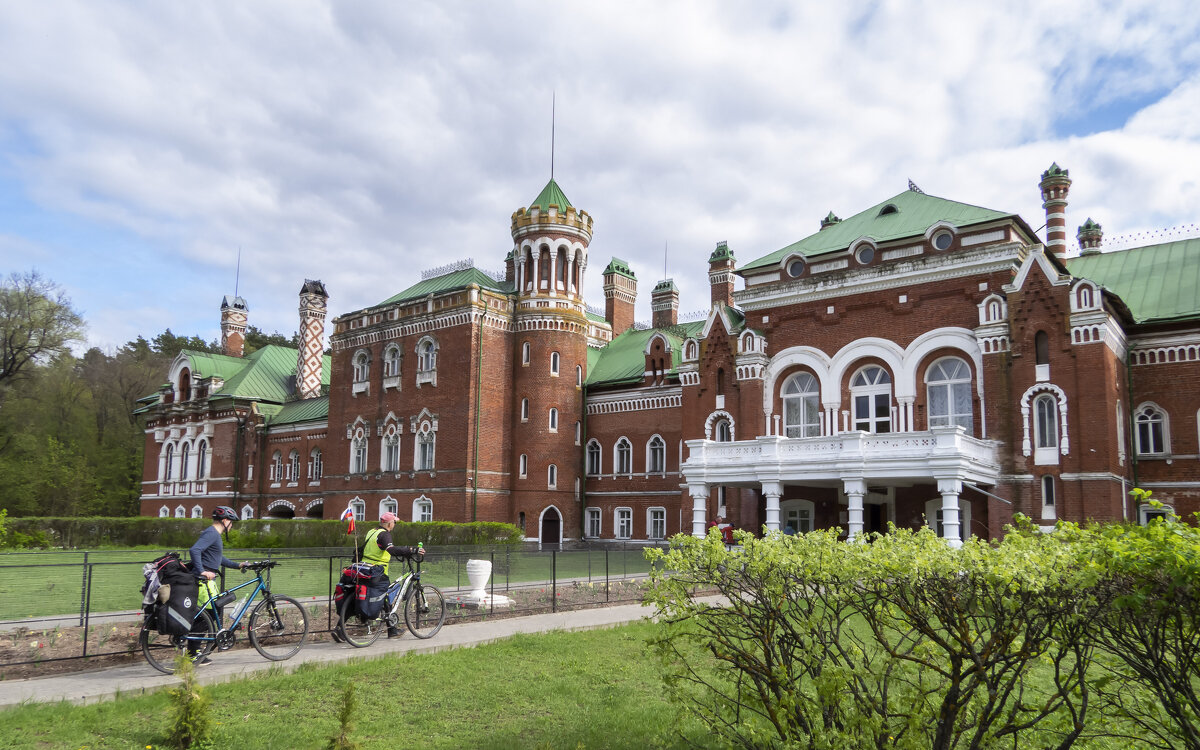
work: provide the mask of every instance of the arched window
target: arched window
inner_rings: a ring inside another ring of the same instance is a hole
[[[356,497],[350,503],[350,509],[351,507],[355,521],[365,521],[365,510],[366,506],[364,501]]]
[[[1058,402],[1054,395],[1044,394],[1037,397],[1034,402],[1034,409],[1035,447],[1040,450],[1057,449],[1059,444],[1058,425]]]
[[[1154,404],[1146,404],[1138,408],[1135,419],[1136,427],[1136,450],[1139,455],[1160,455],[1168,452],[1167,438],[1168,434],[1166,413]]]
[[[190,370],[184,369],[180,372],[179,381],[179,401],[187,401],[191,399],[192,395]]]
[[[426,425],[424,430],[418,433],[416,437],[416,455],[415,470],[431,471],[434,469],[435,449],[435,442],[436,434]]]
[[[1049,343],[1048,334],[1044,331],[1038,331],[1035,336],[1035,362],[1039,365],[1045,365],[1049,364]]]
[[[590,476],[599,476],[602,472],[602,450],[598,441],[593,439],[588,442],[586,452],[586,473]]]
[[[714,440],[717,442],[733,442],[733,432],[729,420],[723,418],[716,421],[714,425]]]
[[[548,480],[548,489],[557,489],[557,466],[551,463],[548,467],[548,472],[547,476]]]
[[[178,505],[175,510],[174,515],[175,518],[186,518],[186,510],[183,505]]]
[[[928,422],[930,427],[952,426],[956,425],[964,427],[970,435],[973,428],[973,418],[971,388],[971,370],[964,360],[952,357],[939,360],[932,365],[926,373],[928,412]]]
[[[199,505],[195,505],[191,510],[191,518],[201,518],[203,515],[203,508]]]
[[[576,421],[575,426],[575,437],[574,442],[577,446],[581,444],[582,429],[580,421]]]
[[[201,480],[206,479],[208,475],[208,449],[206,440],[200,440],[197,446],[197,458],[196,479]]]
[[[310,452],[309,473],[309,481],[320,481],[323,472],[322,459],[322,452],[319,448],[315,448]]]
[[[242,507],[241,512],[241,516],[242,520],[249,520],[254,518],[254,509],[248,503]]]
[[[370,354],[366,351],[359,351],[354,355],[353,362],[353,382],[358,383],[366,382],[369,380],[370,360]]]
[[[412,518],[413,522],[432,522],[433,518],[433,504],[431,500],[423,496],[416,499],[413,504]]]
[[[521,402],[520,417],[522,422],[528,421],[529,415],[529,402],[528,398],[523,398]]]
[[[364,430],[360,427],[355,433],[352,440],[351,451],[351,460],[350,473],[355,474],[367,473],[367,438]]]
[[[628,475],[632,473],[632,446],[628,439],[622,437],[617,442],[615,448],[615,474],[622,475]]]
[[[528,458],[527,454],[521,454],[519,457],[518,473],[520,478],[526,478],[528,471]]]
[[[181,445],[180,454],[180,479],[186,482],[189,478],[190,443],[185,442]]]
[[[557,432],[558,424],[558,410],[555,408],[550,408],[549,412],[548,425],[549,431],[553,432]]]
[[[380,518],[385,513],[389,513],[398,514],[398,505],[396,500],[389,496],[381,500],[379,506],[379,512]]]
[[[522,353],[521,358],[522,365],[527,365],[530,363],[531,355],[531,344],[528,342],[524,342],[522,345]]]
[[[648,473],[652,473],[661,474],[665,472],[665,443],[661,437],[656,435],[648,441],[647,452],[647,469]]]
[[[802,372],[793,375],[786,379],[782,388],[785,436],[791,438],[816,437],[821,435],[819,393],[818,380],[810,373]]]
[[[288,464],[286,478],[290,482],[297,482],[299,479],[300,458],[298,450],[292,449],[289,454]]]
[[[876,365],[869,365],[858,371],[851,380],[851,394],[853,410],[854,429],[874,433],[889,433],[891,429],[891,376],[885,369]]]
[[[164,464],[163,477],[164,481],[172,481],[173,477],[174,451],[174,443],[167,443],[163,451],[164,459]]]
[[[558,376],[560,371],[560,356],[559,352],[552,352],[550,360],[550,374],[553,376]]]
[[[158,516],[161,518],[165,518],[170,517],[171,513],[169,507],[164,505],[160,507]]]
[[[401,376],[401,350],[396,344],[392,344],[387,347],[384,354],[383,375],[386,378],[395,378]]]
[[[417,384],[428,383],[436,385],[437,356],[438,348],[436,340],[427,336],[419,342],[416,349],[417,359]]]
[[[383,439],[383,463],[382,467],[384,472],[395,472],[399,471],[399,435],[394,425],[390,425]]]
[[[583,384],[583,370],[581,365],[576,365],[576,383],[577,387],[581,387]]]
[[[278,482],[282,481],[283,471],[283,463],[281,451],[275,451],[272,456],[271,461],[269,476],[270,481],[274,482]]]

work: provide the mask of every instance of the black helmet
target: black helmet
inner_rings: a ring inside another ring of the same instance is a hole
[[[223,520],[238,521],[240,516],[231,508],[227,506],[219,506],[212,512],[212,518],[215,520]]]

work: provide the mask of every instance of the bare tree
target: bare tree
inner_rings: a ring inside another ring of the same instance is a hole
[[[74,309],[64,291],[56,284],[34,270],[29,272],[14,273],[0,283],[0,389],[22,376],[24,370],[31,364],[42,363],[67,351],[70,343],[83,340],[84,321]]]

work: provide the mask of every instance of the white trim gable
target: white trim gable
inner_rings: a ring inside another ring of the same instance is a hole
[[[656,340],[661,340],[663,344],[664,352],[668,353],[672,352],[672,347],[668,338],[660,332],[653,335],[647,342],[646,346],[643,351],[644,356],[649,356],[653,345]]]
[[[730,336],[734,336],[733,326],[725,312],[727,306],[721,305],[713,306],[700,337],[702,339],[706,339],[711,331],[715,320],[719,318],[726,332]]]
[[[1067,274],[1060,273],[1052,264],[1046,255],[1044,245],[1039,244],[1031,247],[1030,253],[1022,264],[1012,283],[1001,287],[1005,293],[1013,293],[1019,291],[1023,286],[1032,268],[1036,264],[1053,286],[1068,286],[1071,282],[1071,277]]]

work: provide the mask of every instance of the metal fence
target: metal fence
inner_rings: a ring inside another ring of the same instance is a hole
[[[144,564],[163,554],[149,550],[115,551],[61,551],[0,553],[0,667],[129,654],[138,650],[137,636],[142,624],[141,602]],[[534,550],[505,547],[449,547],[428,549],[421,567],[422,581],[442,589],[448,604],[447,625],[457,620],[538,613],[640,601],[650,566],[644,556],[645,545],[629,545],[560,550]],[[330,604],[341,570],[352,561],[352,550],[345,548],[310,549],[227,550],[226,555],[234,560],[271,559],[280,563],[271,573],[271,591],[298,599],[309,610],[310,632],[329,632],[337,616]],[[484,590],[492,596],[480,607],[467,572],[467,560],[488,560],[493,570]],[[237,571],[228,570],[224,582],[233,587],[244,579]],[[403,561],[393,561],[389,569],[393,580],[405,572]],[[509,599],[509,606],[498,607],[493,603],[497,594]]]

